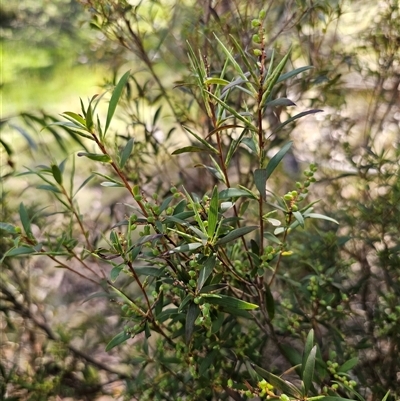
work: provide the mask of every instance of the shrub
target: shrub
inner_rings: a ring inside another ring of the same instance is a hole
[[[330,401],[368,398],[370,389],[378,394],[372,399],[388,399],[389,382],[379,388],[354,368],[359,363],[357,349],[374,341],[376,345],[389,336],[392,351],[399,347],[393,332],[396,327],[396,283],[386,297],[378,284],[371,297],[382,296],[375,319],[390,324],[385,331],[375,332],[380,323],[369,330],[369,339],[359,341],[355,311],[359,289],[365,281],[352,271],[352,260],[342,256],[350,242],[357,251],[363,242],[358,232],[344,232],[348,226],[357,231],[356,221],[369,222],[368,204],[353,219],[353,203],[346,203],[339,221],[349,220],[337,237],[337,221],[330,217],[331,204],[325,214],[317,213],[318,203],[308,192],[317,192],[318,165],[311,163],[300,176],[295,167],[291,177],[287,175],[281,161],[295,161],[286,129],[300,118],[322,111],[312,107],[279,121],[283,110],[296,105],[284,93],[296,92],[296,79],[312,67],[289,68],[293,49],[269,51],[266,29],[269,22],[265,11],[239,28],[246,29],[240,40],[237,32],[195,37],[186,45],[191,74],[177,83],[182,97],[167,91],[146,48],[152,40],[143,36],[139,9],[122,2],[89,2],[94,11],[92,22],[134,52],[146,68],[146,74],[127,72],[114,82],[105,117],[98,112],[104,97],[97,95],[80,104],[80,112],[63,112],[63,122],[46,117],[35,120],[56,135],[60,129],[83,148],[60,162],[55,155],[48,164],[27,169],[28,183],[48,193],[51,205],[19,203],[17,224],[8,216],[0,226],[8,235],[2,261],[10,270],[2,289],[10,324],[18,314],[45,332],[52,344],[51,361],[40,366],[32,383],[28,373],[18,378],[7,365],[2,376],[17,389],[23,389],[40,399],[57,394],[80,397],[105,391],[100,371],[124,382],[123,398],[146,400],[189,399],[314,399]],[[50,327],[34,308],[41,300],[28,298],[28,261],[34,255],[42,266],[48,261],[78,276],[72,283],[73,301],[85,300],[86,321],[74,328]],[[381,185],[391,188],[381,206],[393,211],[397,200],[396,164],[374,154],[372,165],[379,166]],[[393,239],[385,239],[387,246],[379,253],[387,284],[393,285],[398,252]],[[107,352],[124,363],[124,372],[112,358],[105,363],[91,355],[103,341]],[[119,105],[125,112],[126,127],[118,129],[113,117]],[[394,230],[388,213],[389,220],[372,218],[371,225],[382,224],[386,236]],[[9,286],[13,274],[22,276],[16,291]],[[91,351],[87,354],[75,342],[79,336]],[[158,9],[155,3],[148,13],[155,24]],[[89,316],[95,307],[102,309],[103,316]],[[362,300],[365,309],[372,314],[366,294]],[[98,207],[99,188],[110,199],[101,199]],[[363,262],[366,252],[354,253]],[[201,169],[197,179],[191,166]],[[32,115],[24,115],[26,121],[32,121]],[[58,143],[73,143],[62,138]]]

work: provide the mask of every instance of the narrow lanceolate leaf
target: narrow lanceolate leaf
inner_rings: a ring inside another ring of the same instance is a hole
[[[256,187],[258,190],[262,198],[265,199],[266,197],[266,185],[267,177],[266,170],[264,169],[256,169],[254,172],[254,180]]]
[[[197,290],[200,291],[204,285],[214,268],[216,263],[216,255],[212,255],[207,258],[207,259],[200,270],[199,277],[197,283]]]
[[[258,226],[249,226],[245,227],[242,227],[235,229],[231,231],[226,235],[218,240],[215,245],[222,245],[234,240],[251,232],[258,228]]]
[[[279,164],[280,162],[289,150],[291,147],[293,142],[291,141],[290,141],[283,146],[271,159],[268,164],[266,168],[266,180],[269,180],[268,179]]]
[[[204,358],[199,367],[199,375],[201,376],[205,373],[206,373],[208,369],[214,361],[217,356],[219,352],[219,350],[215,349],[212,351]]]
[[[44,184],[40,185],[39,185],[35,188],[45,190],[55,193],[61,193],[60,189],[53,185],[49,185]]]
[[[185,338],[186,344],[189,344],[192,337],[195,325],[195,322],[200,312],[198,305],[191,303],[188,308],[187,315],[186,314],[185,333]]]
[[[274,317],[275,313],[275,302],[273,297],[269,286],[265,282],[265,301],[266,307],[268,314],[270,320],[272,321]]]
[[[241,121],[247,126],[255,131],[256,131],[256,128],[252,125],[250,121],[243,116],[243,115],[239,113],[232,107],[209,91],[206,92],[215,100],[227,111],[231,113],[231,117],[234,117]]]
[[[227,188],[229,189],[222,190],[219,195],[220,200],[221,199],[225,199],[236,198],[242,197],[255,199],[254,195],[249,191],[248,190],[246,191],[241,189],[233,188]]]
[[[124,167],[132,152],[134,144],[134,140],[132,137],[126,144],[124,148],[121,152],[120,157],[120,168],[122,168]]]
[[[266,101],[267,102],[270,95],[286,64],[289,58],[291,52],[290,48],[288,52],[274,70],[263,85],[263,89],[264,91],[261,102],[261,105],[265,105]]]
[[[208,303],[228,308],[234,308],[240,310],[250,310],[257,309],[258,305],[247,302],[233,297],[224,295],[216,294],[202,294],[202,298],[206,298]]]
[[[347,361],[339,367],[338,372],[342,373],[346,373],[358,364],[358,359],[359,358],[356,357],[352,358]]]
[[[256,365],[252,364],[252,366],[257,373],[263,378],[265,379],[272,385],[277,389],[289,396],[293,397],[297,399],[301,399],[302,395],[301,391],[295,386],[291,383],[267,371]]]
[[[189,252],[197,249],[202,246],[203,246],[202,243],[200,243],[196,242],[196,243],[185,244],[177,247],[169,251],[169,253],[170,253]]]
[[[27,236],[32,237],[31,224],[27,211],[23,203],[21,202],[19,206],[19,213],[21,222],[25,232]]]
[[[224,79],[215,77],[213,78],[206,78],[204,82],[204,84],[208,86],[209,85],[222,85],[224,86],[229,84],[230,82]]]
[[[291,71],[287,73],[281,75],[277,81],[278,83],[290,78],[299,74],[310,69],[312,69],[315,67],[311,66],[304,66]]]
[[[123,90],[129,78],[130,72],[131,71],[127,71],[121,78],[117,85],[116,86],[111,97],[108,109],[105,128],[104,131],[104,135],[105,135],[108,129],[114,114]]]
[[[292,117],[280,124],[274,129],[273,133],[279,132],[282,128],[293,121],[298,119],[304,116],[311,114],[319,113],[324,111],[320,109],[314,109],[303,112],[302,112]]]
[[[62,115],[70,121],[74,123],[77,123],[82,129],[86,128],[86,123],[85,119],[81,116],[75,113],[71,112],[64,112]]]
[[[215,230],[217,226],[218,218],[218,207],[219,203],[218,194],[218,190],[217,186],[214,186],[214,187],[210,203],[208,214],[208,226],[207,228],[208,232],[208,236],[209,238],[213,238],[215,233]]]
[[[112,161],[112,160],[109,155],[101,154],[90,153],[84,152],[79,152],[77,155],[80,157],[86,157],[92,160],[105,163],[111,163]]]
[[[176,150],[171,153],[172,155],[176,155],[186,153],[206,152],[209,152],[216,153],[208,148],[195,146],[187,146]]]
[[[314,345],[314,331],[315,330],[311,329],[308,334],[307,336],[305,345],[302,360],[302,362],[303,370],[309,355]]]
[[[58,184],[62,185],[62,174],[60,168],[56,165],[51,165],[52,174],[55,180]]]
[[[317,347],[315,345],[311,350],[304,366],[302,366],[303,372],[304,397],[305,396],[307,396],[310,389],[312,385],[312,380],[313,380],[315,364]]]
[[[93,132],[94,125],[93,116],[93,112],[91,104],[91,102],[90,101],[86,114],[86,127],[89,132]],[[92,99],[93,101],[93,98]]]
[[[354,399],[350,399],[341,397],[331,396],[324,396],[320,398],[318,398],[318,401],[354,401]]]
[[[184,126],[183,127],[188,133],[194,137],[200,142],[209,150],[213,153],[218,154],[219,154],[218,150],[208,143],[209,142],[205,140],[190,129],[188,127]]]
[[[266,103],[267,108],[268,107],[287,106],[294,106],[296,105],[294,102],[287,98],[280,98],[273,100]]]
[[[220,45],[227,58],[228,58],[236,71],[241,77],[243,79],[247,81],[247,78],[245,74],[242,69],[233,56],[231,52],[226,47],[219,39],[214,33],[215,38]]]
[[[305,214],[304,217],[307,218],[321,219],[326,220],[332,222],[336,224],[338,224],[340,223],[336,220],[327,216],[316,213],[307,213],[309,214]]]
[[[304,228],[304,219],[302,214],[298,211],[294,212],[293,211],[293,215],[302,228]]]
[[[107,345],[105,351],[107,352],[118,345],[119,345],[125,342],[130,338],[131,338],[131,334],[124,331],[122,331],[113,338]]]
[[[26,255],[38,252],[32,247],[22,246],[21,247],[13,248],[7,252],[6,253],[4,256],[5,257],[11,257],[25,255]]]

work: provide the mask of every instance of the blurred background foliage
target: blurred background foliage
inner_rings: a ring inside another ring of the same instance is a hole
[[[295,122],[271,137],[271,152],[290,136],[295,146],[272,190],[289,187],[305,165],[314,160],[319,166],[315,198],[321,198],[320,208],[341,223],[336,233],[329,223],[320,225],[294,244],[297,262],[286,262],[281,290],[273,294],[278,304],[282,342],[294,348],[300,335],[312,325],[321,343],[337,349],[329,358],[340,363],[358,356],[358,365],[350,374],[359,384],[358,390],[368,401],[380,400],[390,388],[392,401],[400,398],[400,232],[400,21],[398,0],[384,0],[370,5],[361,0],[211,1],[41,0],[4,1],[1,6],[2,83],[1,158],[2,194],[1,221],[18,222],[18,204],[23,198],[38,228],[43,225],[43,205],[54,205],[51,197],[35,189],[35,184],[17,174],[46,160],[61,160],[86,146],[70,131],[61,127],[43,128],[58,119],[57,114],[68,109],[79,111],[78,97],[85,99],[110,88],[124,71],[131,70],[127,97],[120,108],[116,138],[135,136],[137,146],[129,168],[131,181],[155,187],[163,195],[171,182],[183,182],[191,191],[206,192],[212,180],[193,167],[193,160],[168,157],[172,150],[189,141],[182,131],[182,124],[193,126],[206,137],[209,131],[199,95],[190,84],[186,41],[208,58],[210,71],[220,71],[224,55],[216,50],[214,33],[226,43],[231,43],[230,34],[239,38],[245,48],[253,49],[251,20],[266,8],[267,51],[275,47],[282,56],[292,44],[291,68],[312,64],[314,68],[278,90],[280,97],[289,97],[296,105],[295,109],[318,108],[325,112]],[[90,283],[53,266],[45,258],[5,259],[1,272],[1,294],[2,334],[0,372],[0,395],[7,400],[39,400],[72,399],[81,400],[141,399],[130,376],[135,364],[135,344],[105,354],[104,347],[120,326],[118,306],[95,298],[82,302],[97,289]],[[94,185],[86,188],[80,208],[96,232],[105,233],[121,216],[121,193],[111,193]],[[298,113],[292,108],[279,107],[265,116],[271,132],[282,121]],[[288,291],[290,279],[302,283],[304,299],[295,299]],[[253,160],[244,154],[245,165],[236,166],[239,180],[244,180]],[[87,161],[76,160],[77,181],[88,171]],[[324,294],[331,294],[329,307],[322,312],[317,300]],[[3,236],[0,245],[4,254],[10,239]],[[59,228],[62,224],[55,216],[52,223]],[[270,362],[281,368],[279,360]],[[243,100],[237,95],[236,105]],[[303,309],[292,308],[299,303]]]

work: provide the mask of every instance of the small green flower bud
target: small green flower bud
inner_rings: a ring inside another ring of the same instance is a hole
[[[253,54],[258,57],[262,55],[262,51],[259,49],[253,49]]]
[[[258,44],[261,43],[261,40],[259,35],[258,34],[254,34],[252,38],[253,42]]]
[[[266,12],[265,10],[261,10],[259,13],[259,19],[264,19],[266,16]]]
[[[253,28],[256,28],[260,26],[261,24],[260,20],[258,19],[253,19],[251,22]]]

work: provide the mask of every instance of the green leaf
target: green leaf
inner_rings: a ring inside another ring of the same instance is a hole
[[[303,216],[300,211],[296,211],[291,213],[293,214],[293,215],[298,222],[303,229],[304,227],[304,220]]]
[[[73,195],[74,198],[80,190],[84,187],[86,186],[86,184],[94,178],[94,174],[91,174],[89,177],[84,180],[78,188]]]
[[[215,152],[213,149],[212,152],[209,148],[193,146],[187,146],[176,150],[171,153],[172,155],[176,155],[186,153],[210,152],[215,153]]]
[[[359,361],[357,357],[355,357],[350,359],[341,365],[338,370],[339,373],[345,373],[347,372],[357,365],[358,361]]]
[[[217,356],[219,352],[219,350],[215,349],[210,352],[207,355],[202,361],[199,367],[199,375],[202,376],[212,364]]]
[[[292,77],[310,69],[312,69],[315,67],[311,66],[304,66],[291,71],[287,73],[281,75],[278,80],[277,83],[281,82]]]
[[[31,229],[31,223],[26,209],[22,201],[19,206],[19,214],[21,222],[25,232],[28,237],[32,237],[33,235]]]
[[[315,364],[316,356],[317,346],[314,346],[311,350],[308,356],[305,365],[301,367],[303,368],[302,376],[304,387],[304,392],[305,392],[304,396],[308,395],[308,393],[312,385],[312,380],[313,380]]]
[[[224,79],[215,77],[213,78],[207,78],[204,82],[204,84],[208,86],[209,85],[222,85],[224,86],[229,84],[230,82]]]
[[[219,198],[222,199],[238,198],[241,197],[256,199],[252,193],[250,191],[241,189],[231,188],[227,188],[229,189],[222,190],[219,195]]]
[[[5,257],[11,257],[36,253],[37,251],[32,247],[20,246],[22,247],[13,248],[8,251],[4,256]]]
[[[251,74],[254,83],[258,81],[258,76],[256,71],[256,67],[258,69],[256,66],[256,64],[251,62],[252,61],[245,52],[235,37],[231,34],[230,33],[230,38],[236,49],[240,54],[242,58],[242,59],[246,66],[249,72],[246,72],[245,75]]]
[[[61,193],[61,191],[56,186],[52,185],[48,185],[42,184],[43,185],[39,185],[36,187],[37,189],[46,190],[55,193]]]
[[[266,170],[264,169],[256,169],[254,172],[254,180],[256,187],[260,194],[263,200],[266,198],[266,185],[267,177]]]
[[[240,66],[235,59],[232,54],[225,46],[222,41],[220,41],[218,37],[214,34],[214,36],[217,41],[220,45],[222,49],[226,56],[232,64],[237,73],[239,74],[241,78],[247,81],[247,79],[246,74],[245,74]],[[253,87],[253,91],[256,92],[254,88]]]
[[[52,174],[56,182],[60,185],[62,185],[62,175],[61,171],[58,166],[53,164],[54,165],[51,165]]]
[[[218,154],[219,154],[218,150],[211,145],[210,145],[208,141],[205,140],[190,129],[188,127],[184,126],[183,127],[189,134],[193,136],[200,142],[209,150],[213,153]]]
[[[383,399],[382,400],[382,401],[386,401],[390,393],[390,389],[385,395]]]
[[[100,183],[101,186],[108,187],[124,187],[124,184],[123,183],[115,182],[107,182],[109,181]]]
[[[228,151],[226,156],[226,160],[225,161],[226,167],[228,167],[233,156],[238,148],[244,137],[244,136],[248,131],[248,129],[246,128],[244,129],[243,129],[240,135],[237,139],[238,140],[232,140]]]
[[[216,226],[217,228],[218,216],[218,209],[219,203],[218,194],[218,190],[217,186],[214,186],[214,187],[211,198],[208,213],[208,226],[207,228],[208,232],[208,236],[210,239],[214,237]]]
[[[290,149],[293,143],[294,142],[290,141],[284,145],[271,159],[268,164],[265,170],[266,170],[266,181],[270,177],[272,173],[286,154]]]
[[[257,309],[259,306],[233,297],[219,294],[202,294],[202,298],[206,298],[208,303],[222,306],[228,308],[233,308],[241,310],[250,310]]]
[[[120,265],[113,267],[113,268],[110,273],[110,278],[112,282],[116,282],[115,281],[118,277],[121,271],[123,270],[124,266],[125,265]]]
[[[196,243],[198,242],[194,243],[184,244],[173,249],[169,251],[170,254],[174,253],[185,252],[190,252],[195,250],[204,245],[201,243]]]
[[[107,345],[105,349],[106,352],[110,351],[113,348],[125,342],[130,338],[131,338],[131,334],[124,331],[121,332],[115,336],[113,338]]]
[[[195,322],[197,318],[200,313],[200,309],[198,305],[191,303],[188,308],[188,311],[186,316],[185,331],[185,338],[186,344],[189,344],[191,340],[194,331],[195,323]]]
[[[295,386],[291,383],[267,371],[256,365],[252,364],[252,366],[257,373],[263,378],[265,379],[276,388],[287,395],[288,395],[297,399],[301,399],[302,395],[301,391]]]
[[[239,120],[243,122],[246,126],[255,131],[256,131],[256,128],[252,125],[250,120],[246,119],[242,114],[237,112],[234,108],[230,106],[212,93],[208,91],[207,92],[208,94],[220,104],[223,108],[231,113],[231,117],[235,117]]]
[[[308,334],[306,340],[305,346],[302,359],[302,362],[303,370],[309,355],[314,345],[314,331],[315,330],[311,329]]]
[[[276,236],[268,232],[264,232],[264,238],[268,239],[268,240],[277,244],[281,245],[282,243]]]
[[[263,85],[263,89],[264,91],[261,102],[261,105],[265,105],[271,93],[273,88],[277,82],[289,58],[291,53],[291,49],[289,49],[288,53],[284,56],[280,63],[279,63],[275,69],[268,77]],[[269,65],[272,65],[272,61],[271,59],[271,64]]]
[[[19,234],[21,230],[20,229],[18,226],[15,226],[11,224],[3,222],[0,222],[0,230],[3,230],[12,234]]]
[[[266,107],[287,106],[296,106],[296,104],[294,102],[287,98],[279,98],[274,100],[266,103]]]
[[[198,279],[197,284],[197,290],[200,291],[203,287],[203,286],[212,272],[215,266],[216,262],[216,256],[214,255],[210,255],[203,264],[202,268],[200,270]]]
[[[73,122],[78,123],[84,130],[86,127],[86,122],[84,118],[77,114],[72,112],[65,112],[61,114],[70,121]],[[69,117],[71,118],[68,118]]]
[[[326,220],[332,222],[336,224],[339,224],[339,222],[334,219],[327,216],[315,213],[308,213],[303,216],[306,218],[310,218]]]
[[[231,231],[226,235],[218,240],[215,244],[216,245],[222,245],[234,240],[251,232],[258,228],[258,226],[248,226],[246,227],[242,227],[235,229]]]
[[[106,134],[114,114],[123,90],[129,78],[130,72],[131,71],[127,71],[121,78],[115,88],[112,94],[109,105],[107,113],[106,123],[104,131],[104,136]]]
[[[328,395],[328,396],[320,398],[318,398],[318,401],[354,401],[354,399],[352,398],[350,398],[336,397],[332,396]]]
[[[93,117],[92,102],[95,97],[95,95],[89,103],[88,108],[86,112],[86,127],[89,132],[92,132],[94,127]]]
[[[112,160],[109,155],[105,154],[99,154],[83,152],[79,152],[77,155],[80,157],[86,157],[92,160],[105,163],[111,163],[112,161]]]
[[[126,144],[123,150],[121,151],[120,156],[120,164],[119,162],[120,168],[123,168],[124,167],[132,152],[134,143],[134,139],[132,138],[130,138],[128,142]]]
[[[292,117],[280,124],[274,129],[273,134],[280,131],[282,128],[293,121],[298,119],[302,117],[310,114],[314,114],[319,112],[323,112],[323,110],[319,109],[314,109],[312,110],[307,110],[309,111],[302,112]]]
[[[268,284],[266,282],[264,286],[265,296],[265,303],[270,321],[272,321],[274,317],[275,313],[275,302],[272,293]]]
[[[134,267],[135,272],[140,276],[141,275],[143,275],[155,277],[160,277],[163,275],[164,271],[162,268],[154,267],[149,267],[145,266],[143,267]]]

